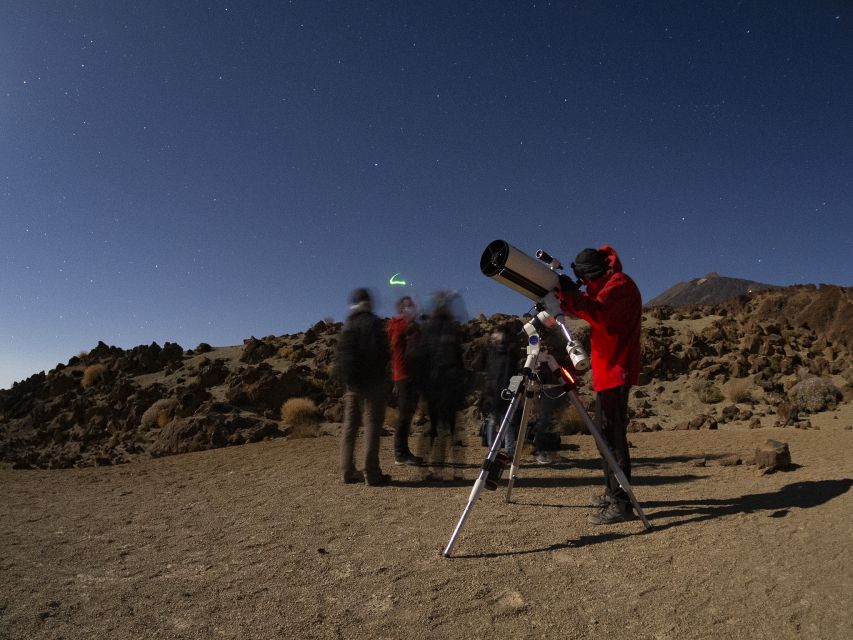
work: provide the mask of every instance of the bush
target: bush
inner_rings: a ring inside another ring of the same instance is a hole
[[[563,435],[570,435],[587,433],[587,427],[584,420],[574,405],[568,405],[557,415],[556,420],[560,430]]]
[[[800,411],[815,413],[827,409],[834,409],[841,397],[841,393],[829,379],[816,377],[811,377],[800,381],[789,390],[789,398],[793,406]]]
[[[700,380],[694,384],[693,389],[700,401],[706,404],[714,404],[722,401],[724,397],[718,386],[709,380]]]
[[[107,369],[105,365],[101,363],[97,363],[87,366],[85,369],[81,381],[81,385],[83,388],[87,388],[103,381],[105,377]]]
[[[738,403],[750,404],[754,402],[754,400],[751,389],[752,385],[748,379],[738,379],[731,381],[728,387],[728,397],[731,402]]]
[[[315,404],[311,399],[305,398],[291,398],[284,402],[281,408],[281,419],[287,425],[295,427],[313,425],[319,422],[320,414]]]
[[[387,407],[385,412],[384,421],[385,426],[390,428],[394,428],[399,418],[399,410],[393,407]]]
[[[177,399],[172,398],[166,398],[155,401],[143,414],[141,420],[141,424],[143,428],[148,429],[155,427],[163,428],[173,419],[178,405]]]

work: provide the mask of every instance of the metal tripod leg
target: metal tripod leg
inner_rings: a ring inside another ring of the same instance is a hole
[[[606,440],[596,426],[578,397],[577,391],[573,389],[568,392],[573,404],[584,421],[590,433],[594,438],[599,449],[604,458],[617,480],[619,484],[629,497],[641,520],[647,529],[651,529],[652,525],[648,520],[640,506],[624,473],[618,464]]]
[[[521,386],[512,400],[498,431],[495,436],[476,481],[469,496],[468,501],[460,519],[457,524],[443,553],[443,557],[449,557],[467,519],[485,484],[492,463],[495,459],[500,448],[503,437],[511,422],[522,398],[526,383],[522,381]]]
[[[535,394],[534,383],[528,382],[525,389],[525,398],[521,421],[519,427],[514,454],[510,470],[507,489],[506,500],[508,504],[511,500],[511,496],[518,468],[520,467],[520,463],[523,446],[526,441],[526,434],[533,403],[531,399]]]

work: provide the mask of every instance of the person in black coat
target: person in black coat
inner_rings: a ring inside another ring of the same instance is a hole
[[[462,355],[462,339],[448,299],[440,294],[436,298],[432,314],[423,326],[416,367],[420,387],[427,403],[430,420],[430,428],[426,435],[425,453],[431,466],[441,466],[445,463],[448,444],[453,442],[456,425],[456,413],[464,407],[466,378]]]
[[[379,462],[379,439],[386,408],[386,372],[390,357],[390,350],[384,322],[373,313],[371,296],[367,289],[356,289],[350,297],[350,312],[339,338],[337,354],[337,373],[346,388],[344,395],[344,420],[341,430],[340,453],[340,470],[342,482],[346,484],[364,481],[369,485],[381,485],[390,483],[390,476],[382,473]],[[353,460],[355,440],[360,422],[364,424],[365,431],[364,446],[364,473],[356,471]]]
[[[503,325],[491,334],[486,359],[484,387],[480,409],[485,418],[485,445],[491,447],[501,423],[510,404],[510,400],[503,399],[502,393],[508,387],[510,379],[518,373],[518,358],[512,348],[512,331],[508,325]],[[520,408],[505,433],[504,442],[511,458],[513,454],[521,413]]]

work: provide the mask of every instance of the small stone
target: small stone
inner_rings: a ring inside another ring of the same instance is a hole
[[[784,442],[768,439],[766,443],[757,447],[755,454],[755,460],[758,468],[766,470],[766,474],[774,471],[787,469],[791,464],[791,458],[788,444]]]
[[[742,460],[739,456],[731,454],[733,455],[726,455],[716,461],[719,466],[736,466],[742,464]]]

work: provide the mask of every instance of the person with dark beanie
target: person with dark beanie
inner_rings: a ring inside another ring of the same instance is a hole
[[[381,472],[379,460],[380,432],[384,417],[386,404],[386,371],[390,357],[388,340],[383,321],[372,312],[372,297],[367,289],[359,288],[350,295],[350,311],[339,338],[336,363],[338,375],[346,387],[343,399],[344,409],[344,418],[341,430],[340,451],[340,470],[342,482],[346,484],[362,482],[372,486],[389,484],[390,476]],[[361,422],[364,426],[364,473],[356,470],[353,460],[356,435]]]
[[[563,311],[588,322],[591,326],[590,339],[593,388],[596,393],[596,421],[626,478],[630,481],[631,467],[627,436],[629,395],[631,386],[637,383],[640,370],[642,304],[641,295],[635,282],[623,271],[618,255],[612,247],[604,246],[598,249],[586,248],[578,254],[572,266],[577,282],[565,275],[560,276],[561,289],[558,293]],[[606,488],[602,495],[593,496],[590,503],[599,509],[587,519],[594,524],[610,524],[624,521],[634,517],[629,497],[619,484],[607,463],[603,461]],[[585,291],[581,290],[578,282],[585,286]]]

